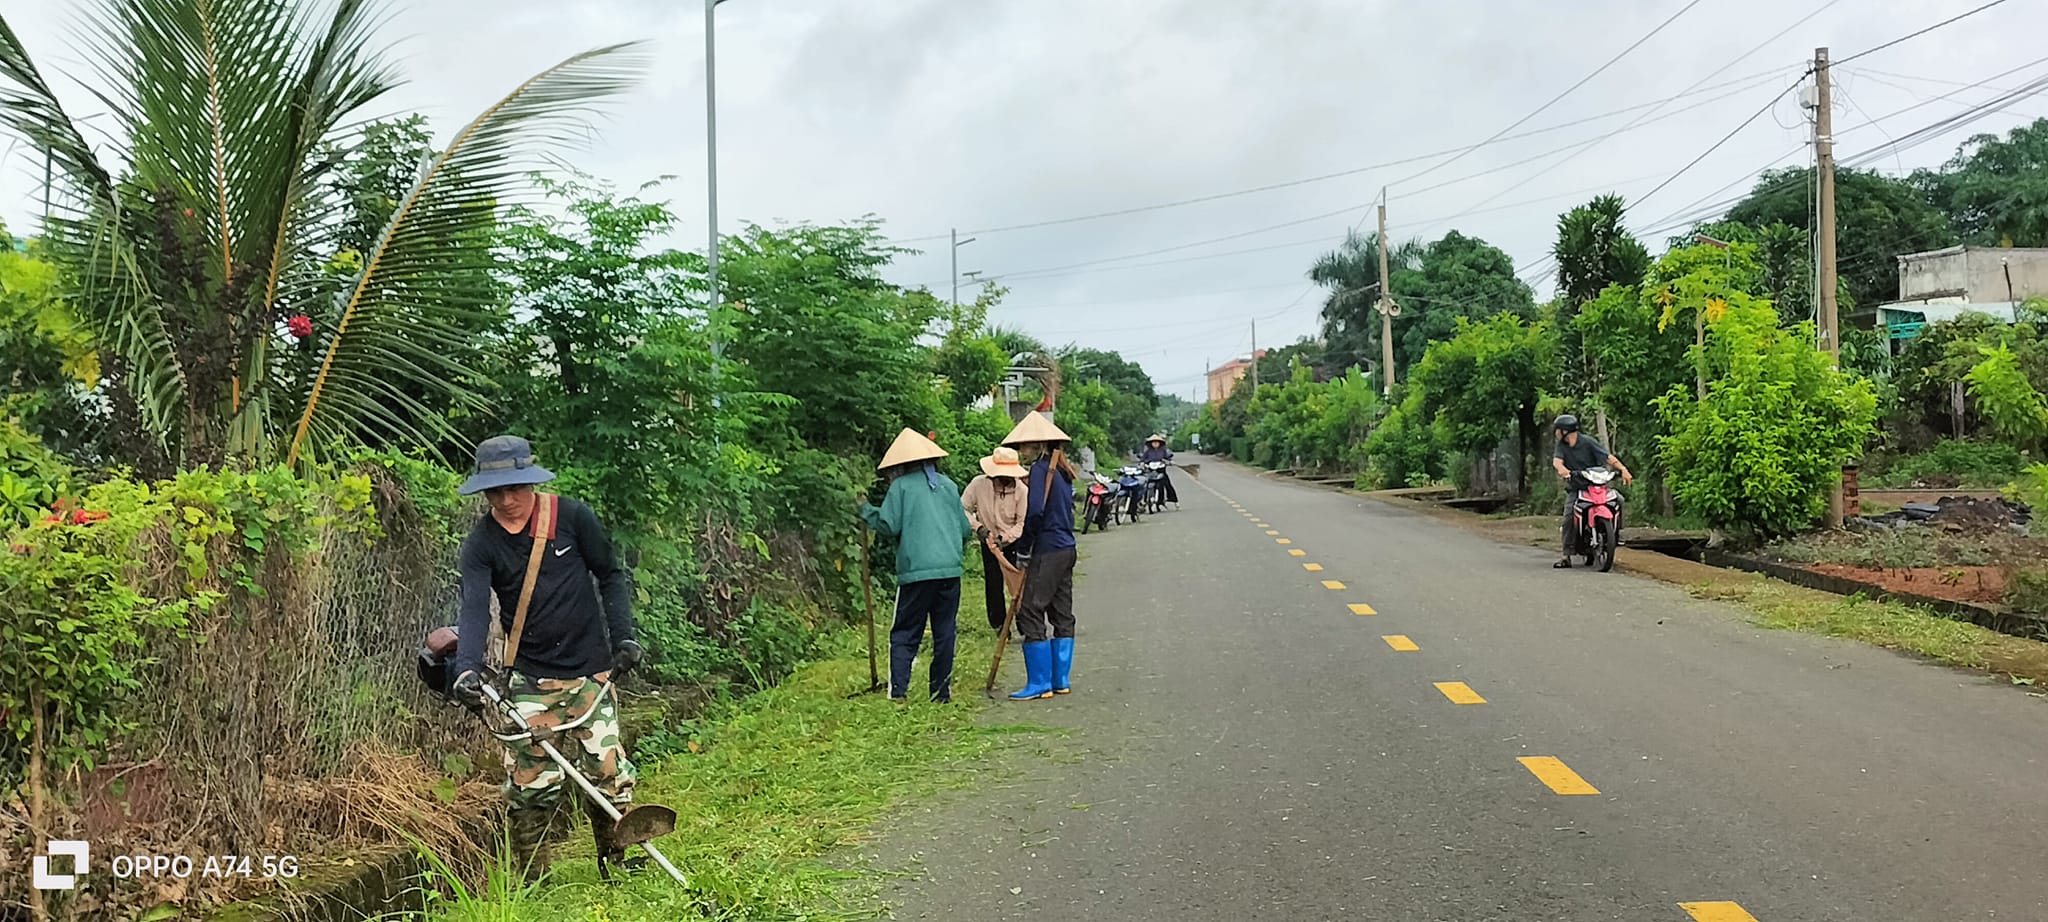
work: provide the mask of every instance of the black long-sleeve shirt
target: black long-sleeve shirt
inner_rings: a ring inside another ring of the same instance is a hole
[[[609,668],[612,648],[635,637],[630,606],[630,577],[595,514],[585,503],[559,497],[555,533],[543,553],[514,669],[533,678],[572,678],[592,676]],[[500,623],[509,635],[532,548],[535,513],[519,534],[510,533],[486,512],[463,543],[460,553],[461,595],[456,673],[480,669],[489,637],[489,592],[495,591],[500,604]]]

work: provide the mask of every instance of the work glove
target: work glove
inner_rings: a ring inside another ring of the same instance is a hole
[[[451,687],[451,696],[459,703],[475,711],[481,711],[483,704],[483,686],[481,676],[475,671],[465,671],[454,680]]]
[[[623,677],[626,673],[640,665],[644,657],[644,649],[635,641],[630,639],[621,642],[613,651],[612,678],[614,682]]]

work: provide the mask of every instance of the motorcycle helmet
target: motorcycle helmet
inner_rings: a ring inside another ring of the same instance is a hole
[[[1558,432],[1565,433],[1576,432],[1580,430],[1580,423],[1577,417],[1571,414],[1561,414],[1554,419],[1553,428]]]

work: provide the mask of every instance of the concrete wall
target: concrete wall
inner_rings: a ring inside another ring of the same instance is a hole
[[[2006,270],[2011,269],[2011,299],[2022,300],[2034,296],[2048,296],[2048,249],[2018,249],[1961,247],[1900,257],[1901,300],[1942,296],[1959,292],[1970,302],[2001,302],[2009,300]]]

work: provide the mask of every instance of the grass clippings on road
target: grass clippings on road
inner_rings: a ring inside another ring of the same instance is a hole
[[[1749,609],[1760,626],[1854,640],[1886,648],[1922,655],[1945,664],[2003,674],[2027,685],[2037,681],[2048,685],[2048,644],[2011,636],[1909,604],[1858,597],[1844,597],[1745,573],[1741,578],[1710,580],[1687,586],[1694,597],[1735,602]]]
[[[972,786],[997,752],[1039,731],[1036,727],[983,721],[989,707],[979,692],[994,645],[977,605],[963,604],[954,704],[892,703],[881,692],[847,697],[869,684],[863,634],[854,630],[830,637],[831,653],[774,688],[710,710],[684,726],[670,728],[660,744],[680,751],[644,766],[635,799],[669,805],[679,813],[678,830],[656,843],[691,879],[685,890],[651,865],[616,887],[599,884],[582,830],[544,888],[495,886],[484,897],[443,899],[431,918],[440,922],[556,922],[567,918],[627,922],[685,919],[746,920],[838,920],[873,918],[881,879],[896,868],[859,874],[832,860],[841,849],[865,841],[873,824],[895,805]],[[923,655],[913,693],[924,690]],[[970,583],[965,594],[979,601],[979,587]]]

